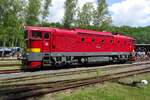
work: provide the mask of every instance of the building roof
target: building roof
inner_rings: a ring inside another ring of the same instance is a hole
[[[150,44],[134,44],[137,46],[150,46]]]

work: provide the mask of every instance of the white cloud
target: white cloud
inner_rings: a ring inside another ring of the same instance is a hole
[[[133,26],[143,26],[150,25],[150,0],[120,0],[122,1],[113,4],[109,7],[109,11],[111,11],[113,21],[113,25],[114,24],[118,26],[126,25]],[[64,2],[67,0],[52,0],[52,7],[50,9],[50,14],[48,18],[48,21],[53,22],[61,22],[63,18],[64,14]],[[93,2],[95,6],[97,0],[79,0],[79,4],[78,2],[79,7],[82,7],[84,3],[89,2]]]
[[[52,7],[50,7],[50,14],[48,18],[48,21],[53,22],[60,22],[62,19],[64,15],[64,4],[65,0],[52,0]]]
[[[118,26],[126,25],[138,27],[136,26],[145,26],[150,25],[150,0],[125,0],[117,3],[111,4],[113,5],[109,7],[109,11],[111,11],[113,21],[113,25],[114,24]]]
[[[52,0],[52,7],[50,7],[50,14],[48,18],[48,21],[53,22],[61,22],[63,18],[64,14],[64,2],[67,0]],[[79,4],[78,2],[80,8],[81,7],[82,7],[84,3],[89,2],[93,2],[96,6],[96,1],[98,0],[79,0]]]

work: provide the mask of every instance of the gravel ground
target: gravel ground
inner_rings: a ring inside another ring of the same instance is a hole
[[[11,78],[21,77],[35,75],[49,74],[62,72],[66,72],[80,70],[90,69],[101,68],[99,69],[110,67],[117,66],[115,65],[106,65],[108,66],[103,66],[93,67],[89,67],[75,68],[66,69],[54,70],[48,70],[33,72],[22,72],[18,73],[4,74],[0,74],[0,79],[4,79]],[[124,64],[120,66],[123,66],[122,67],[130,64]],[[139,63],[138,61],[137,64]],[[119,66],[121,65],[117,65]]]
[[[0,79],[12,78],[19,77],[27,76],[36,75],[49,74],[53,73],[66,72],[80,70],[90,69],[101,68],[113,66],[116,66],[114,65],[107,65],[109,66],[104,66],[94,67],[90,67],[86,68],[88,67],[84,68],[86,67],[78,68],[73,68],[67,69],[53,70],[47,70],[32,72],[22,72],[18,73],[4,74],[0,74]]]
[[[62,76],[51,77],[39,79],[24,81],[20,81],[13,83],[4,83],[6,82],[2,83],[6,85],[7,84],[26,84],[38,82],[46,82],[51,81],[49,82],[56,81],[65,80],[76,79],[85,78],[89,77],[87,78],[91,77],[95,77],[108,74],[121,72],[124,71],[128,71],[129,69],[129,68],[123,67],[125,68],[113,69],[111,71],[107,69],[99,69],[94,72],[84,73],[70,75]],[[146,64],[148,65],[144,65],[131,67],[130,68],[130,70],[142,69],[145,68],[150,67],[150,64]]]

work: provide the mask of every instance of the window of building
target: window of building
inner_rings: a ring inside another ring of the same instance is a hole
[[[45,33],[44,36],[45,39],[49,39],[49,33]]]
[[[42,37],[42,32],[38,31],[32,31],[32,38],[37,39],[41,39]]]

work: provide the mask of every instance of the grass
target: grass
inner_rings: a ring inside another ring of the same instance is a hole
[[[7,70],[20,69],[20,66],[0,66],[0,70]],[[7,64],[21,64],[21,61],[0,61],[0,65]]]
[[[0,64],[21,64],[21,61],[0,61]]]
[[[58,100],[150,100],[150,84],[141,88],[118,84],[117,82],[106,82],[106,83],[102,85],[103,84],[98,84],[98,85],[93,87],[93,86],[88,87],[83,89],[74,90],[73,93],[67,93],[63,92],[55,94],[54,93],[53,99]],[[139,75],[135,77],[132,77],[121,80],[122,81],[129,81],[146,79],[147,80],[150,82],[150,74],[145,74],[143,75]]]
[[[20,66],[6,66],[4,67],[0,67],[0,71],[3,70],[11,70],[20,69]]]

